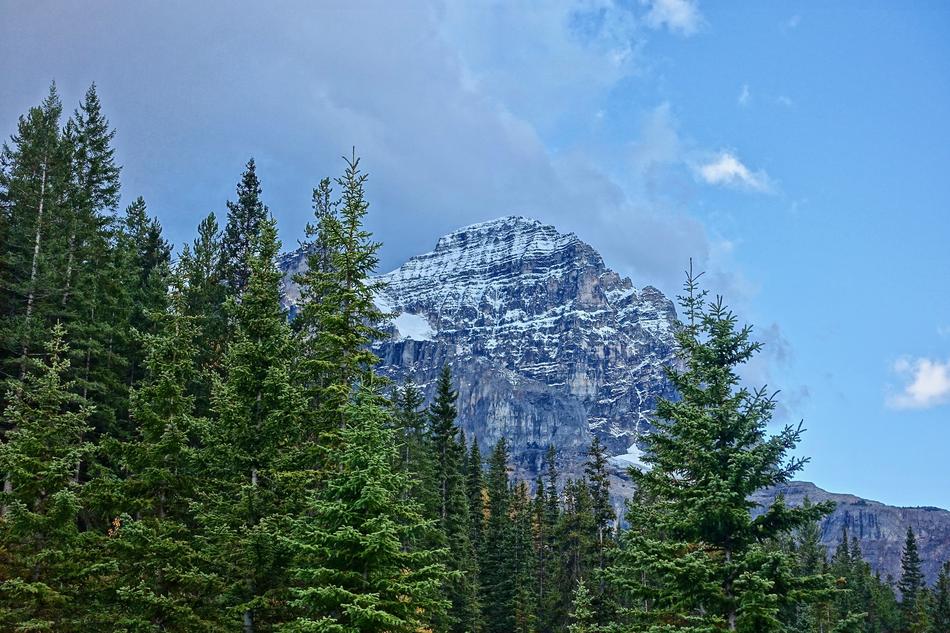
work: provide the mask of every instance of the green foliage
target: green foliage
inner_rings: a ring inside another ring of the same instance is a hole
[[[300,335],[304,371],[310,385],[311,402],[325,425],[324,432],[333,433],[346,423],[343,411],[356,387],[373,388],[381,382],[373,372],[378,360],[369,348],[369,344],[385,336],[379,327],[386,315],[374,304],[374,296],[384,286],[370,277],[378,262],[377,252],[380,245],[362,225],[368,209],[364,188],[367,175],[360,171],[359,160],[355,155],[346,162],[345,174],[336,181],[342,190],[340,198],[332,203],[329,182],[324,180],[314,192],[315,223],[308,224],[306,232],[308,253],[307,271],[296,276],[303,303],[293,323]]]
[[[825,504],[792,509],[780,497],[759,516],[753,516],[749,496],[757,490],[782,484],[803,466],[804,460],[785,457],[800,439],[801,427],[785,427],[778,435],[766,436],[766,426],[776,403],[763,389],[752,392],[741,385],[735,369],[758,353],[760,345],[751,341],[751,327],[737,328],[737,319],[719,300],[709,303],[690,273],[681,302],[685,322],[676,335],[681,365],[668,371],[681,400],[659,402],[654,432],[645,438],[649,469],[629,471],[638,489],[626,516],[631,526],[622,537],[622,546],[609,573],[624,600],[621,630],[642,631],[690,630],[710,631],[720,627],[759,632],[783,630],[780,614],[794,603],[808,603],[818,598],[810,579],[795,576],[792,555],[772,546],[774,541],[815,520],[831,509]]]
[[[924,588],[924,578],[921,569],[921,561],[918,550],[915,535],[912,528],[908,527],[901,559],[901,576],[897,586],[901,597],[901,610],[903,626],[906,630],[912,630],[921,615],[917,602]]]
[[[220,575],[227,579],[223,597],[225,604],[254,630],[265,630],[286,618],[287,570],[291,559],[275,531],[298,512],[303,491],[291,485],[286,473],[298,470],[305,451],[304,430],[305,400],[296,369],[293,336],[279,300],[281,274],[275,263],[279,248],[273,219],[263,222],[259,235],[254,238],[250,256],[248,285],[239,301],[232,297],[227,306],[233,322],[233,334],[224,359],[224,376],[215,381],[212,396],[213,421],[202,458],[211,476],[201,495],[201,523],[207,526],[209,543]]]
[[[393,469],[397,456],[389,414],[371,393],[358,392],[354,402],[343,407],[346,422],[340,434],[341,445],[336,467],[308,500],[307,512],[292,521],[286,543],[294,554],[293,577],[296,581],[292,603],[299,613],[296,619],[281,627],[280,631],[325,631],[363,633],[378,631],[411,633],[423,629],[450,607],[441,590],[451,578],[442,561],[446,552],[412,545],[426,542],[425,533],[435,528],[435,522],[422,516],[418,504],[404,494],[411,483],[406,475]]]
[[[194,380],[197,345],[195,319],[186,315],[179,287],[171,294],[169,309],[151,313],[156,333],[143,336],[145,380],[131,393],[131,411],[136,430],[133,438],[114,447],[105,444],[110,454],[117,458],[119,469],[112,481],[118,489],[120,502],[103,551],[115,568],[102,592],[109,592],[107,622],[133,630],[213,630],[220,622],[214,600],[220,591],[220,584],[208,568],[194,513],[194,506],[205,475],[199,444],[207,429],[207,421],[194,415],[194,397],[187,394],[184,388]]]
[[[0,445],[0,472],[4,473],[3,491],[0,495],[0,628],[11,631],[63,630],[71,628],[77,618],[87,571],[84,566],[84,539],[78,524],[82,491],[78,476],[80,464],[91,453],[93,446],[83,439],[90,429],[91,406],[73,392],[74,385],[64,379],[69,370],[68,350],[64,342],[66,330],[56,325],[46,346],[47,360],[26,371],[21,380],[8,382],[7,405],[3,413],[4,440]]]
[[[237,202],[227,201],[228,215],[221,246],[221,281],[229,293],[234,296],[241,296],[249,283],[251,261],[254,245],[268,216],[268,210],[260,198],[262,191],[254,159],[250,158],[246,165],[240,181],[237,186]]]

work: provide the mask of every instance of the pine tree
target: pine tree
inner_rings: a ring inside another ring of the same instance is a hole
[[[422,393],[408,377],[402,387],[396,390],[394,401],[394,421],[400,446],[398,469],[410,476],[410,487],[406,493],[421,505],[424,515],[428,517],[439,516],[440,500],[435,483],[435,462],[427,427],[426,414],[421,408],[424,401]],[[438,531],[433,531],[437,538],[433,545],[444,545],[443,535]]]
[[[905,544],[901,559],[901,577],[897,585],[901,596],[901,609],[903,625],[906,630],[910,630],[918,615],[917,601],[925,587],[920,558],[915,535],[911,527],[907,527]]]
[[[466,448],[458,443],[459,430],[456,425],[457,411],[456,404],[458,393],[452,387],[451,373],[447,365],[442,368],[436,387],[436,394],[429,408],[430,445],[434,456],[434,490],[438,501],[437,514],[440,529],[449,547],[448,568],[459,573],[457,580],[447,587],[448,597],[452,605],[449,611],[449,629],[455,633],[479,629],[478,610],[477,558],[471,540],[470,515],[465,480],[462,469],[462,455]]]
[[[149,217],[144,199],[140,197],[127,207],[117,234],[113,267],[118,277],[113,295],[117,308],[116,320],[118,332],[115,345],[125,362],[126,372],[123,382],[125,388],[131,388],[143,378],[146,352],[143,347],[143,335],[155,334],[157,324],[152,315],[166,306],[168,288],[171,283],[171,248],[162,235],[162,228],[157,218]],[[126,416],[127,412],[121,409],[116,414],[121,419]]]
[[[200,490],[206,483],[200,448],[208,422],[194,415],[194,397],[186,394],[186,387],[195,379],[198,341],[194,318],[185,314],[180,284],[176,279],[168,309],[151,311],[148,316],[155,321],[155,334],[143,334],[145,380],[131,393],[131,412],[136,431],[134,437],[110,451],[119,455],[120,472],[128,475],[117,481],[122,513],[115,516],[106,546],[107,557],[116,565],[114,575],[102,590],[112,595],[105,613],[99,614],[101,625],[133,630],[212,630],[224,626],[218,616],[220,609],[215,601],[221,586],[208,569],[193,510]]]
[[[930,616],[932,633],[939,633],[942,631],[950,631],[950,562],[946,562],[941,568],[936,582],[932,590],[931,609],[931,614]]]
[[[487,481],[488,505],[488,517],[483,536],[480,573],[484,623],[486,633],[507,633],[515,629],[515,617],[512,601],[516,584],[511,571],[513,556],[512,548],[511,495],[507,467],[509,455],[506,441],[502,437],[491,452]]]
[[[115,135],[103,113],[96,89],[94,84],[86,92],[83,102],[68,121],[63,139],[70,150],[70,181],[65,193],[61,221],[66,229],[61,286],[58,297],[60,316],[70,331],[74,378],[83,396],[97,406],[92,420],[99,433],[121,433],[119,420],[126,417],[128,409],[127,359],[124,352],[130,338],[127,316],[131,307],[123,282],[122,260],[116,252],[116,239],[121,227],[116,223],[115,213],[119,198],[119,168],[116,164],[112,143]]]
[[[519,633],[535,633],[537,619],[536,568],[532,520],[532,508],[526,482],[518,482],[512,495],[510,537],[512,541],[510,546],[511,558],[510,563],[514,589],[510,598],[514,626],[513,631]]]
[[[66,329],[57,324],[46,347],[46,361],[28,369],[21,380],[8,382],[7,406],[3,414],[4,434],[0,449],[0,469],[6,476],[4,489],[0,496],[0,628],[11,631],[71,630],[81,617],[81,596],[88,569],[81,563],[85,558],[84,538],[77,528],[83,485],[76,480],[77,469],[94,447],[83,439],[90,429],[91,406],[74,393],[74,384],[63,381],[69,370],[68,351],[65,344]]]
[[[539,610],[538,621],[539,632],[546,633],[558,630],[562,625],[567,612],[561,585],[563,574],[561,555],[561,546],[558,533],[561,516],[560,503],[561,496],[558,488],[559,474],[556,462],[557,454],[553,445],[549,445],[545,453],[542,465],[544,473],[544,486],[543,495],[539,492],[537,502],[539,507],[538,526],[538,568],[539,587],[538,606]]]
[[[280,304],[280,273],[275,262],[279,247],[274,220],[266,220],[252,246],[249,283],[239,302],[232,298],[228,303],[235,329],[224,360],[225,374],[215,385],[212,400],[214,416],[209,446],[204,457],[214,478],[203,495],[201,522],[208,526],[216,558],[227,581],[224,598],[233,611],[239,613],[246,633],[267,630],[286,616],[287,583],[286,574],[290,554],[279,543],[275,530],[296,514],[302,493],[286,475],[300,468],[303,461],[305,401],[296,371],[294,342],[286,316]]]
[[[468,459],[468,470],[466,474],[466,490],[469,502],[470,518],[470,539],[479,561],[481,561],[481,555],[484,550],[483,541],[485,517],[487,509],[485,503],[485,485],[482,459],[477,439],[473,437]]]
[[[582,578],[577,584],[571,600],[572,608],[570,616],[570,623],[567,628],[568,633],[595,633],[598,629],[595,619],[595,614],[592,603],[592,598],[585,582]]]
[[[659,401],[654,432],[645,438],[647,470],[629,470],[637,489],[626,516],[630,524],[610,574],[628,606],[623,613],[626,630],[647,631],[728,629],[765,632],[783,630],[780,615],[795,601],[809,603],[817,598],[804,580],[795,576],[792,556],[771,543],[831,510],[824,504],[801,509],[787,506],[781,496],[759,516],[752,517],[749,496],[757,490],[783,484],[802,468],[804,460],[785,457],[801,436],[801,427],[788,427],[770,438],[765,430],[776,402],[762,389],[753,392],[740,386],[736,368],[759,352],[760,345],[751,341],[751,327],[736,328],[737,318],[725,308],[721,299],[707,304],[693,274],[687,275],[686,296],[681,298],[685,322],[675,335],[682,365],[667,372],[681,399]]]
[[[366,388],[380,388],[382,381],[373,371],[378,360],[368,345],[386,336],[379,328],[386,315],[374,304],[374,297],[384,286],[371,278],[378,261],[377,252],[380,245],[362,225],[369,206],[365,198],[366,175],[360,171],[359,162],[355,155],[346,161],[345,175],[336,181],[343,191],[337,203],[329,203],[330,189],[325,180],[314,192],[315,223],[307,225],[305,247],[308,251],[307,271],[294,277],[300,286],[302,305],[293,323],[302,338],[303,368],[308,380],[312,405],[323,425],[322,432],[332,435],[345,424],[346,418],[342,412],[354,389],[361,385]],[[333,442],[327,437],[324,445],[332,446]]]
[[[202,344],[197,361],[198,366],[209,375],[196,381],[190,390],[196,397],[196,412],[203,415],[210,411],[211,396],[210,392],[211,376],[221,374],[229,330],[226,309],[227,290],[222,281],[223,254],[222,249],[222,238],[215,215],[211,213],[202,220],[198,227],[198,235],[191,245],[185,245],[178,262],[178,272],[184,279],[184,298],[188,315],[196,318]]]
[[[4,240],[0,264],[0,299],[3,309],[0,327],[0,368],[6,376],[24,375],[33,357],[44,350],[42,345],[61,313],[62,274],[65,269],[66,235],[63,225],[65,200],[71,177],[71,145],[64,140],[59,128],[62,105],[53,83],[45,100],[19,119],[17,130],[0,151],[0,195],[4,216]]]
[[[583,579],[588,581],[597,564],[597,551],[596,546],[597,530],[588,486],[586,481],[569,480],[564,486],[564,508],[559,520],[556,531],[560,553],[557,580],[558,609],[554,612],[557,630],[562,630],[567,621],[571,597],[578,582]]]
[[[605,622],[609,616],[609,605],[613,600],[607,593],[607,586],[605,574],[609,555],[615,544],[613,528],[617,518],[610,497],[610,482],[606,449],[596,436],[592,440],[584,470],[590,493],[594,525],[596,531],[594,543],[596,554],[596,563],[591,584],[594,590],[593,603],[598,622]]]
[[[411,546],[426,541],[424,533],[434,528],[434,521],[423,517],[417,504],[404,493],[410,484],[408,477],[392,468],[398,457],[389,415],[372,394],[360,390],[341,412],[346,418],[339,435],[341,447],[337,454],[337,466],[313,493],[305,513],[291,523],[288,544],[295,555],[293,601],[299,617],[278,629],[282,631],[332,631],[360,633],[384,632],[411,633],[425,629],[433,620],[439,620],[449,603],[441,595],[443,586],[452,578],[440,560],[446,552]]]
[[[254,159],[250,158],[246,164],[245,169],[237,186],[237,202],[227,201],[228,215],[222,241],[221,279],[230,294],[236,296],[242,295],[248,285],[250,274],[250,261],[253,254],[253,246],[264,223],[268,217],[268,210],[261,200],[262,189],[257,173]]]

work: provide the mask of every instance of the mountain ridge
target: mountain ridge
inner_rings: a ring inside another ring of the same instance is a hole
[[[399,313],[388,326],[390,338],[375,345],[381,372],[399,383],[410,376],[430,399],[441,367],[449,364],[457,383],[460,428],[487,449],[503,436],[509,441],[516,474],[529,479],[538,473],[546,446],[555,444],[560,468],[568,476],[580,475],[589,441],[597,435],[608,449],[615,471],[611,484],[618,506],[631,490],[623,471],[640,463],[639,439],[653,428],[650,419],[658,399],[676,397],[664,369],[675,362],[673,333],[678,321],[673,303],[653,286],[638,287],[606,266],[599,252],[572,233],[560,233],[555,227],[524,216],[507,216],[459,228],[439,238],[433,250],[411,257],[398,268],[375,277],[388,285],[375,299],[382,309]],[[932,581],[940,562],[950,556],[950,511],[921,508],[899,508],[823,490],[806,482],[793,482],[784,487],[788,501],[833,499],[840,505],[822,524],[823,543],[832,549],[844,527],[856,531],[874,568],[884,574],[895,574],[907,524],[921,528],[921,553],[928,557],[924,572]],[[305,266],[306,253],[299,249],[282,256],[285,306],[293,313],[300,296],[291,276]],[[770,503],[778,491],[762,491],[753,498],[757,503]]]

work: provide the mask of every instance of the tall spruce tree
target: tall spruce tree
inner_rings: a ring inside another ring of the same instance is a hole
[[[214,417],[206,459],[213,476],[202,501],[202,522],[209,527],[216,560],[223,565],[219,572],[227,581],[224,598],[234,613],[238,613],[246,633],[270,630],[286,616],[288,554],[274,530],[292,517],[303,492],[290,485],[285,473],[300,469],[305,401],[296,372],[295,349],[292,334],[280,301],[280,273],[275,262],[279,248],[274,219],[267,219],[252,244],[248,285],[239,302],[232,298],[229,304],[235,330],[224,360],[225,376],[216,382],[212,397]]]
[[[705,293],[699,291],[697,277],[689,273],[681,303],[685,322],[675,335],[682,365],[667,372],[681,399],[658,402],[655,432],[645,438],[647,470],[629,470],[637,489],[626,516],[630,525],[610,574],[627,604],[622,614],[622,630],[652,632],[679,630],[709,631],[715,628],[763,632],[784,630],[779,616],[793,601],[810,602],[816,598],[808,580],[795,576],[792,557],[769,543],[818,518],[831,509],[824,504],[803,508],[788,507],[780,497],[759,516],[752,516],[749,496],[756,490],[785,483],[802,468],[805,460],[786,457],[800,439],[801,427],[785,427],[778,435],[768,436],[765,429],[776,403],[763,388],[752,392],[741,386],[736,369],[759,351],[760,345],[751,341],[751,327],[737,328],[737,318],[718,300],[707,304]]]
[[[542,467],[544,473],[543,484],[543,495],[539,489],[536,501],[538,509],[538,552],[537,557],[539,564],[538,626],[541,633],[548,633],[558,630],[563,623],[567,612],[561,589],[562,570],[561,545],[558,532],[561,515],[559,476],[557,465],[557,453],[554,445],[549,445],[543,458]]]
[[[119,463],[118,480],[120,513],[114,519],[105,548],[109,560],[115,569],[103,591],[111,596],[102,612],[96,614],[103,627],[111,626],[125,630],[222,630],[224,626],[216,599],[222,587],[211,571],[194,513],[199,491],[207,484],[201,445],[207,431],[207,421],[194,414],[194,397],[185,390],[195,380],[198,342],[195,319],[186,315],[180,281],[175,279],[168,308],[150,311],[148,316],[155,321],[153,334],[142,334],[144,352],[144,380],[131,392],[131,417],[135,424],[135,435],[111,451]]]
[[[171,281],[171,247],[163,237],[161,224],[157,218],[149,216],[146,202],[141,196],[127,207],[118,231],[116,248],[117,258],[115,268],[122,276],[121,282],[126,309],[123,315],[126,326],[143,335],[155,333],[156,322],[151,315],[165,306],[167,290]],[[126,385],[132,387],[143,377],[145,356],[141,338],[130,335],[131,340],[125,352],[127,365]],[[191,377],[192,383],[197,377]]]
[[[386,315],[374,304],[374,295],[383,288],[383,284],[370,278],[378,262],[377,253],[380,245],[363,226],[369,205],[365,197],[366,174],[361,171],[355,154],[346,161],[345,174],[336,181],[342,191],[339,199],[331,204],[329,183],[324,180],[314,193],[315,222],[307,225],[305,247],[308,251],[307,270],[294,278],[300,286],[302,306],[293,322],[301,336],[302,364],[308,382],[311,404],[324,428],[318,430],[329,436],[323,444],[333,446],[330,437],[345,425],[347,417],[342,412],[356,387],[377,388],[383,383],[373,371],[378,359],[368,346],[385,335],[379,328]]]
[[[476,555],[471,542],[470,516],[465,480],[462,470],[462,455],[466,448],[458,443],[459,430],[456,425],[457,411],[456,404],[458,393],[453,389],[451,373],[447,365],[442,368],[436,387],[436,394],[429,408],[430,445],[434,455],[434,486],[438,503],[439,526],[448,546],[449,552],[447,563],[450,570],[459,573],[447,588],[447,594],[452,606],[449,612],[449,629],[454,633],[462,633],[479,629],[477,567]]]
[[[122,283],[121,259],[116,254],[116,238],[121,228],[114,216],[119,199],[119,168],[116,164],[112,143],[115,135],[103,113],[96,89],[94,84],[86,92],[83,102],[68,121],[63,138],[70,151],[70,179],[64,197],[62,222],[66,230],[59,294],[60,317],[70,330],[73,376],[83,395],[96,405],[93,422],[98,432],[118,433],[117,420],[126,417],[128,408],[127,359],[124,353],[129,336],[127,315],[130,309],[129,295]]]
[[[240,296],[245,290],[249,282],[251,260],[254,246],[263,225],[268,217],[268,210],[261,200],[262,188],[257,174],[255,160],[251,157],[246,164],[245,169],[237,186],[237,202],[227,201],[227,221],[222,240],[221,280],[231,295]]]
[[[82,619],[83,589],[88,579],[85,540],[78,527],[82,488],[76,477],[77,468],[94,448],[84,437],[90,431],[91,406],[75,393],[73,384],[65,380],[69,370],[68,351],[65,344],[66,329],[57,324],[46,345],[46,360],[27,369],[21,380],[7,381],[7,405],[3,414],[4,432],[0,450],[0,469],[6,476],[4,489],[0,496],[0,629],[13,631],[74,630]]]
[[[177,267],[178,273],[184,278],[184,297],[188,315],[196,318],[202,343],[197,362],[204,375],[191,386],[191,390],[196,396],[196,411],[200,414],[209,413],[211,404],[210,377],[222,373],[229,332],[227,311],[225,307],[228,294],[222,280],[223,253],[221,232],[214,214],[211,213],[199,222],[198,235],[191,245],[184,245]]]
[[[931,609],[932,608],[930,620],[933,633],[938,633],[941,631],[950,631],[950,561],[947,561],[941,568],[932,591]]]
[[[503,437],[497,442],[490,456],[487,480],[488,516],[482,542],[480,579],[485,631],[489,633],[507,633],[515,629],[515,617],[512,599],[515,594],[516,580],[512,573],[512,550],[511,493],[508,475],[508,464],[509,454],[506,441]]]
[[[473,436],[468,459],[468,469],[466,475],[466,490],[469,502],[470,520],[470,539],[479,561],[484,550],[483,545],[484,526],[486,513],[485,494],[484,467],[477,439]]]
[[[410,476],[410,486],[406,493],[419,503],[425,516],[430,517],[440,516],[440,499],[435,483],[435,465],[428,429],[426,412],[422,408],[424,401],[423,394],[408,377],[401,388],[397,389],[394,398],[394,422],[400,447],[399,454],[399,470]],[[433,531],[433,535],[437,537],[437,543],[444,546],[444,538],[440,531]]]
[[[913,528],[908,527],[906,532],[905,543],[901,559],[901,576],[897,586],[901,597],[901,610],[903,626],[906,630],[910,630],[918,616],[918,607],[917,602],[925,587],[924,578],[921,568],[921,561]]]
[[[526,482],[522,481],[515,486],[512,494],[511,513],[510,545],[508,549],[510,553],[510,573],[513,580],[513,592],[510,598],[514,626],[512,630],[517,633],[534,633],[537,629],[537,583],[535,574],[537,567],[535,559],[532,506]]]
[[[71,180],[71,144],[64,139],[59,127],[63,106],[53,83],[42,104],[32,108],[19,119],[16,131],[0,152],[0,188],[5,228],[0,270],[0,300],[3,304],[0,326],[0,368],[6,376],[24,375],[32,359],[44,351],[43,343],[61,314],[61,294],[67,239],[64,223],[66,196]]]
[[[311,494],[306,511],[290,523],[286,541],[295,558],[291,576],[296,580],[292,603],[298,617],[278,629],[282,631],[333,631],[359,633],[389,632],[412,633],[426,629],[434,621],[440,621],[449,605],[441,590],[452,576],[441,561],[446,552],[415,545],[429,540],[424,533],[435,528],[435,521],[422,516],[419,505],[405,494],[410,482],[406,474],[392,468],[398,459],[390,415],[374,394],[361,389],[341,411],[346,418],[339,435],[336,466]]]

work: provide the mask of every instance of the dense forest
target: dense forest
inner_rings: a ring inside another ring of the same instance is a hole
[[[606,451],[594,439],[582,477],[564,477],[552,446],[536,482],[512,478],[505,441],[488,448],[458,431],[454,379],[445,368],[430,403],[413,383],[392,384],[376,373],[372,344],[383,337],[388,316],[373,303],[378,244],[366,229],[365,175],[356,156],[345,159],[341,177],[320,180],[313,191],[314,218],[305,231],[309,269],[298,276],[303,302],[292,320],[281,306],[280,243],[253,160],[249,160],[220,224],[214,213],[201,220],[194,241],[175,252],[141,197],[119,212],[120,178],[111,129],[93,86],[67,119],[54,85],[45,100],[21,117],[0,162],[0,368],[4,382],[0,404],[0,631],[244,631],[550,633],[711,631],[878,632],[950,633],[950,565],[945,565],[934,587],[925,587],[913,532],[908,531],[900,579],[880,578],[863,559],[858,542],[845,533],[831,556],[818,542],[826,504],[789,507],[781,500],[758,514],[747,499],[755,490],[787,482],[806,462],[791,455],[803,432],[799,425],[767,434],[775,399],[769,392],[744,388],[736,371],[761,349],[721,300],[708,297],[690,271],[681,300],[682,325],[676,335],[682,364],[668,371],[681,399],[660,402],[646,447],[647,469],[630,471],[637,490],[620,519],[611,504]]]

